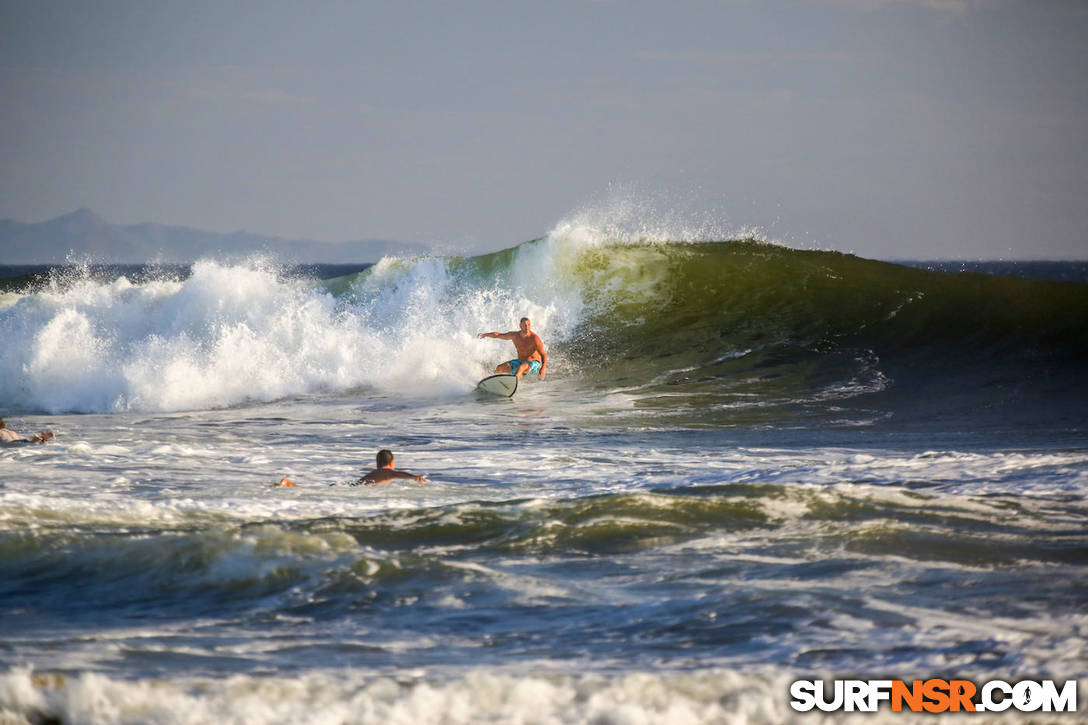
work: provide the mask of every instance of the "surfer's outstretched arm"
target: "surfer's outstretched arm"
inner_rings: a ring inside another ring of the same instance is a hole
[[[504,339],[509,340],[514,338],[512,337],[518,333],[515,331],[502,333],[496,332],[479,333],[478,338],[482,339],[486,337],[491,338]]]

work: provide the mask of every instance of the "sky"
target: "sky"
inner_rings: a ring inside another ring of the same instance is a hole
[[[377,238],[429,244],[460,253],[491,251],[536,238],[572,218],[599,220],[638,209],[648,224],[705,225],[719,233],[748,228],[797,248],[835,249],[881,259],[1088,259],[1088,3],[1081,0],[748,0],[641,2],[620,0],[315,2],[0,1],[0,218],[39,222],[85,206],[118,225],[149,221],[218,231],[337,241]]]

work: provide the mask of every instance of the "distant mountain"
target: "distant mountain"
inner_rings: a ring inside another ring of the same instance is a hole
[[[377,239],[338,243],[287,239],[254,234],[242,231],[229,234],[214,233],[190,228],[147,223],[123,226],[110,224],[88,209],[82,209],[45,222],[27,224],[8,219],[0,221],[0,264],[51,264],[85,260],[97,263],[191,262],[203,257],[236,258],[258,253],[267,253],[284,262],[319,263],[377,262],[382,256],[425,253],[427,247]]]

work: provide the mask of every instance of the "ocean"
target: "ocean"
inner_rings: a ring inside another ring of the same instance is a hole
[[[472,257],[389,258],[348,268],[286,267],[267,259],[202,260],[185,267],[20,269],[0,287],[0,414],[19,433],[54,430],[56,441],[0,448],[0,723],[777,723],[851,719],[846,713],[798,713],[791,708],[790,683],[799,679],[1081,680],[1088,678],[1088,270],[1084,263],[891,264],[828,251],[795,250],[749,237],[714,242],[677,234],[623,235],[572,223],[508,250]],[[524,315],[549,348],[548,377],[526,379],[512,399],[480,397],[474,383],[514,353],[509,342],[477,338],[477,332],[513,330]],[[429,478],[372,487],[353,486],[383,447],[394,451],[398,467]],[[1078,713],[964,714],[966,722],[1072,722],[1085,719],[1083,688]],[[859,722],[934,722],[935,715],[893,712],[887,706]]]

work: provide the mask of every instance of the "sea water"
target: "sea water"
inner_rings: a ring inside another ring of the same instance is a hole
[[[793,722],[788,683],[800,678],[1084,679],[1088,673],[1088,448],[1085,436],[1087,288],[1083,283],[903,267],[834,253],[791,250],[748,237],[717,243],[661,230],[631,234],[569,222],[540,240],[481,257],[393,259],[333,280],[298,276],[262,259],[233,264],[210,259],[159,276],[57,272],[0,298],[0,396],[9,426],[25,434],[53,429],[56,441],[0,449],[0,722],[633,723]],[[513,353],[509,343],[475,337],[477,332],[512,329],[527,315],[550,350],[547,379],[526,378],[513,399],[480,397],[474,383]],[[354,487],[381,447],[395,451],[397,465],[429,480]],[[886,711],[865,720],[909,722],[912,716]],[[1005,713],[999,721],[1042,717]],[[286,475],[297,488],[274,487]]]

